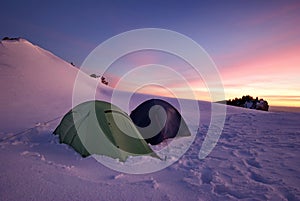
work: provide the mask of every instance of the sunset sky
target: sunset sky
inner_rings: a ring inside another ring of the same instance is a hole
[[[129,30],[150,27],[168,29],[184,34],[201,45],[214,61],[219,71],[224,85],[226,99],[248,95],[261,97],[269,101],[269,105],[294,106],[300,106],[300,1],[204,1],[113,1],[42,1],[13,1],[1,2],[0,23],[0,37],[22,37],[50,51],[67,61],[73,62],[79,67],[93,49],[104,41],[116,35]],[[107,79],[112,85],[133,66],[155,63],[170,65],[186,76],[197,93],[197,99],[210,100],[202,81],[193,79],[193,71],[185,71],[186,67],[183,62],[166,54],[146,51],[130,55],[122,60],[116,62],[107,73]],[[171,86],[180,91],[185,91],[177,80],[167,79],[168,75],[162,72],[157,75],[161,79],[166,79],[166,85]],[[150,93],[162,94],[167,93],[155,87],[150,87],[146,91]],[[129,86],[124,86],[124,90],[131,90]]]

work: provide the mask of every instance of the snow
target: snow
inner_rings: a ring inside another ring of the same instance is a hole
[[[0,200],[206,200],[300,200],[300,113],[280,112],[266,112],[228,106],[225,124],[220,138],[212,152],[204,159],[199,159],[199,152],[209,127],[211,115],[211,103],[199,101],[199,106],[201,113],[201,120],[199,125],[193,121],[188,121],[195,140],[186,153],[177,162],[172,153],[162,152],[167,157],[166,161],[144,157],[133,157],[122,163],[108,157],[98,156],[108,163],[118,163],[122,166],[127,166],[131,164],[142,165],[146,161],[152,160],[153,165],[162,164],[172,162],[172,165],[157,172],[146,174],[128,174],[110,169],[98,162],[93,157],[83,158],[67,145],[59,143],[58,137],[52,134],[62,116],[71,108],[73,84],[78,70],[51,53],[23,39],[19,41],[2,41],[0,45],[0,61],[1,77],[0,82],[1,94],[0,101],[1,105],[0,130],[0,157],[1,161],[0,172]],[[183,138],[169,141],[152,148],[156,150],[161,150],[169,143],[174,142],[175,150],[179,151],[190,138]],[[97,89],[96,97],[107,100],[113,91],[108,87],[100,85]],[[153,96],[139,94],[132,97],[128,112],[144,100]],[[96,81],[86,75],[83,86],[83,90],[87,90]],[[195,111],[191,110],[186,111],[188,118],[193,119]],[[173,104],[178,107],[175,99],[163,98]],[[126,110],[126,106],[122,104],[121,108]],[[181,100],[188,104],[190,100]]]
[[[39,47],[32,44],[23,38],[19,40],[5,41],[1,41],[0,50],[0,67],[1,73],[0,86],[1,92],[6,92],[0,96],[0,103],[2,106],[0,109],[1,117],[0,122],[1,130],[5,132],[16,132],[34,125],[39,122],[43,122],[63,115],[72,107],[72,95],[75,79],[78,73],[78,69],[49,52]],[[93,79],[86,75],[82,75],[81,88],[82,91],[88,91],[97,80]],[[99,91],[105,91],[106,87],[102,87]],[[18,122],[16,125],[14,122]]]

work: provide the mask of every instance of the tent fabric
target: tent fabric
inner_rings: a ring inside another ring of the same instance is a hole
[[[81,104],[75,107],[66,114],[53,133],[59,135],[60,142],[70,145],[73,148],[84,157],[86,157],[92,154],[105,155],[114,158],[118,158],[122,161],[126,160],[128,156],[145,155],[149,155],[154,157],[158,157],[152,150],[137,129],[128,115],[115,105],[102,101],[95,100],[97,101],[89,101]]]
[[[131,112],[130,117],[146,141],[147,142],[153,145],[159,144],[163,141],[168,138],[180,137],[185,136],[191,136],[191,134],[186,123],[181,115],[176,108],[167,102],[163,100],[159,99],[151,99],[144,102]],[[158,130],[157,128],[162,128]],[[144,129],[148,127],[148,129]]]

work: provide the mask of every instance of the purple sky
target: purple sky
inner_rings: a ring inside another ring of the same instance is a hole
[[[299,58],[300,36],[300,1],[294,1],[160,1],[52,1],[12,1],[1,2],[0,23],[0,37],[22,37],[52,52],[67,61],[71,61],[80,66],[84,59],[96,46],[113,36],[133,29],[154,27],[168,29],[181,33],[191,38],[201,45],[210,55],[217,65],[223,78],[226,96],[230,98],[247,94],[269,98],[274,105],[282,105],[299,106],[300,88],[299,74],[300,64]],[[286,73],[281,73],[283,68]],[[244,76],[250,71],[249,76]]]

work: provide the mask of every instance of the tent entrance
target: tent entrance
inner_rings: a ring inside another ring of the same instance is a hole
[[[110,132],[113,139],[111,141],[116,147],[122,150],[133,154],[147,154],[152,153],[152,150],[148,148],[148,144],[144,141],[140,140],[143,139],[141,135],[136,135],[140,133],[139,132],[131,121],[130,118],[121,112],[112,110],[105,110],[105,115]],[[145,153],[145,149],[147,150],[146,153]]]

